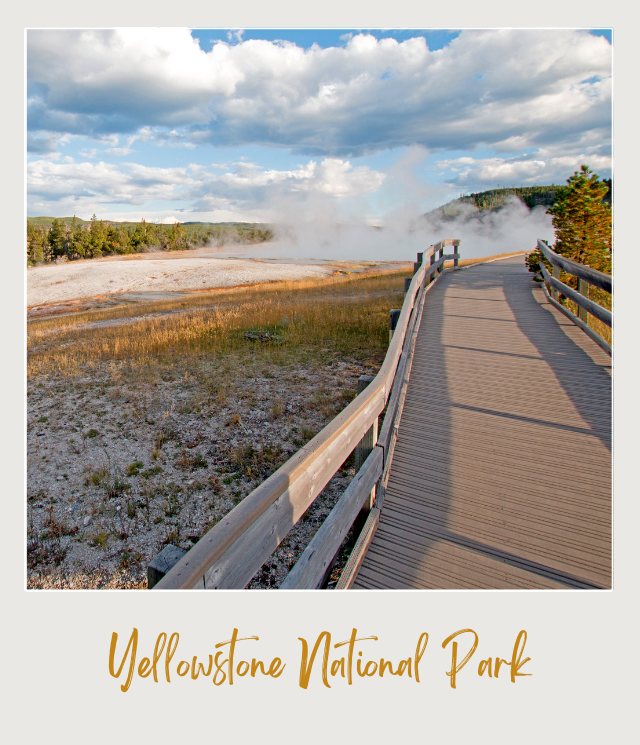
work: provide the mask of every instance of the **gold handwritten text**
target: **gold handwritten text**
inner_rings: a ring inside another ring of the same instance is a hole
[[[420,662],[427,646],[429,635],[425,632],[420,634],[413,655],[402,659],[395,663],[382,657],[366,660],[362,649],[355,648],[363,642],[378,641],[378,636],[358,637],[357,629],[353,628],[349,639],[332,644],[332,634],[328,631],[321,631],[312,647],[304,637],[298,637],[302,647],[299,680],[300,687],[304,689],[308,688],[318,653],[322,649],[322,656],[319,666],[322,682],[327,688],[331,688],[330,678],[340,677],[346,680],[348,686],[353,684],[354,674],[360,678],[378,676],[382,678],[387,674],[401,677],[406,676],[420,683]],[[344,653],[332,656],[332,645],[334,650],[345,648]]]
[[[229,639],[210,645],[203,656],[180,654],[180,633],[163,631],[150,639],[147,648],[142,645],[138,628],[133,627],[129,634],[121,638],[117,632],[112,632],[108,658],[108,670],[111,677],[117,680],[123,693],[129,691],[137,679],[169,684],[178,679],[203,680],[217,686],[233,686],[242,679],[281,679],[287,666],[282,657],[262,657],[254,653],[261,638],[256,635],[240,636],[239,629],[234,627]],[[419,684],[426,675],[425,668],[432,671],[434,659],[427,665],[426,654],[430,636],[425,630],[411,639],[403,654],[391,657],[379,654],[380,637],[374,634],[364,635],[354,626],[347,638],[335,638],[331,631],[323,630],[316,636],[307,637],[299,636],[298,686],[308,690],[314,683],[330,689],[339,684],[351,686],[360,680],[403,678]],[[437,679],[448,681],[450,689],[456,689],[462,680],[470,678],[501,679],[513,683],[532,675],[527,666],[531,659],[525,652],[528,637],[525,629],[519,631],[507,656],[485,656],[494,649],[485,650],[478,633],[472,628],[459,628],[441,641],[445,664],[437,670]]]
[[[179,635],[176,631],[168,635],[165,631],[158,634],[151,656],[143,656],[138,660],[139,631],[134,627],[125,648],[118,658],[118,632],[112,633],[109,655],[109,674],[118,680],[125,676],[120,688],[122,692],[128,691],[136,674],[143,679],[151,676],[157,684],[161,677],[168,683],[172,682],[172,673],[182,678],[189,677],[194,680],[200,677],[209,678],[215,686],[234,685],[237,678],[262,676],[276,678],[281,676],[286,666],[280,657],[274,657],[268,662],[253,656],[246,658],[240,655],[237,648],[240,642],[259,641],[259,636],[240,637],[238,629],[234,628],[230,639],[214,645],[215,653],[206,655],[202,660],[195,656],[189,659],[174,660],[179,644]]]
[[[502,667],[508,667],[511,682],[515,683],[518,677],[529,676],[532,674],[521,671],[525,664],[530,661],[530,657],[523,658],[527,637],[526,630],[521,630],[516,637],[510,660],[498,657],[488,657],[481,660],[477,668],[477,675],[481,677],[485,675],[491,678],[498,678]],[[469,662],[476,651],[479,641],[479,635],[472,629],[467,628],[456,631],[447,637],[442,643],[443,650],[451,644],[451,662],[449,671],[445,674],[449,676],[451,688],[456,688],[458,674]],[[465,656],[461,660],[458,639],[462,639],[463,635],[468,646]]]

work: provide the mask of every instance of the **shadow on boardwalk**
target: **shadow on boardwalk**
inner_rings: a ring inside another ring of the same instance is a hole
[[[579,329],[548,304],[519,259],[478,266],[451,274],[430,294],[423,317],[381,524],[357,578],[356,587],[513,588],[610,587],[611,359]]]

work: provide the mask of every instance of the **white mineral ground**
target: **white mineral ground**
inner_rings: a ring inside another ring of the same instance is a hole
[[[106,258],[45,265],[27,269],[27,305],[31,307],[109,294],[152,292],[171,292],[233,286],[278,280],[290,280],[326,276],[332,273],[334,266],[330,264],[306,262],[268,261],[256,259],[216,258],[198,251],[171,254],[153,253],[121,258]]]

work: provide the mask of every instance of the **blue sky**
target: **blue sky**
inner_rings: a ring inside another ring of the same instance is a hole
[[[439,29],[426,30],[408,29],[387,30],[371,29],[348,30],[344,29],[242,29],[234,30],[212,29],[193,29],[191,33],[204,51],[209,51],[214,41],[238,41],[238,35],[243,42],[252,39],[262,39],[270,41],[289,41],[303,48],[308,48],[315,44],[325,48],[333,46],[342,47],[346,45],[350,37],[359,33],[365,33],[373,36],[377,39],[392,38],[401,41],[419,35],[425,38],[431,50],[441,49],[461,33],[455,30]]]
[[[32,30],[28,32],[28,128],[27,191],[28,214],[98,216],[106,219],[283,221],[294,212],[303,218],[320,212],[341,219],[381,222],[399,210],[420,213],[462,193],[504,186],[563,182],[584,162],[604,177],[611,175],[611,33],[607,30],[386,30],[132,29],[106,30]]]

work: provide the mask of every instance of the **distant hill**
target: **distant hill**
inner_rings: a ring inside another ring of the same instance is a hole
[[[477,208],[480,212],[497,210],[504,206],[508,201],[515,197],[531,209],[538,206],[549,207],[555,202],[558,192],[564,185],[553,185],[500,188],[464,195],[424,214],[423,217],[443,220],[454,219],[464,213],[466,205],[471,205]],[[603,181],[609,185],[609,191],[603,200],[611,204],[611,179]]]

